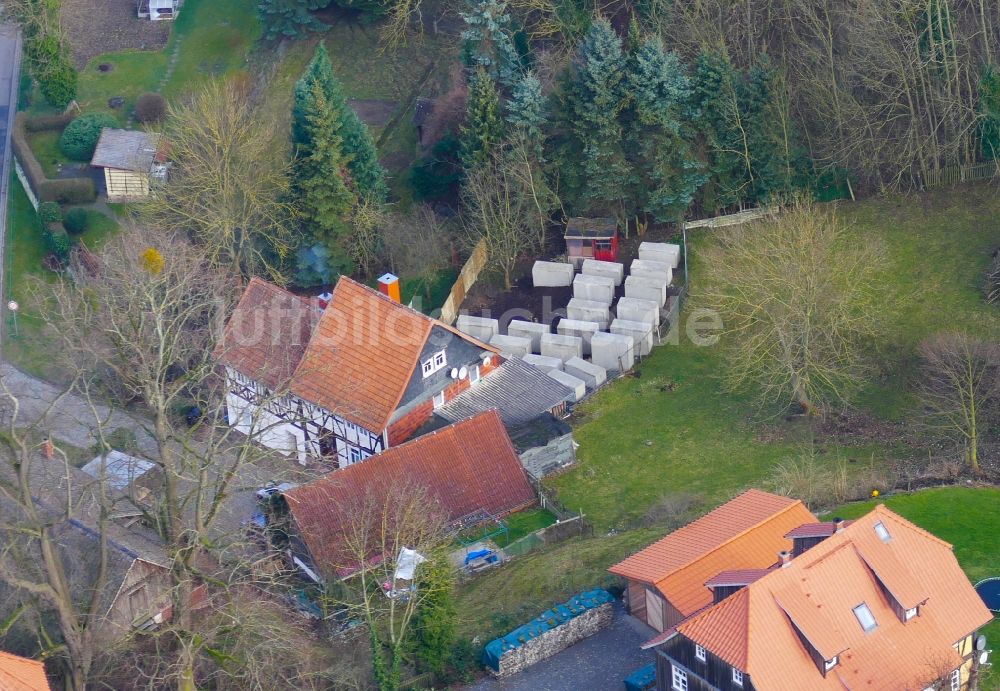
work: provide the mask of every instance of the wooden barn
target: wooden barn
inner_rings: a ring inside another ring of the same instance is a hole
[[[103,169],[108,200],[112,202],[121,202],[137,200],[149,195],[151,177],[162,178],[166,173],[163,157],[158,150],[158,136],[141,131],[106,128],[102,130],[90,165]]]
[[[617,261],[619,250],[619,234],[616,220],[612,218],[578,218],[569,218],[564,236],[566,243],[568,260],[578,268],[585,259],[596,259],[606,261]]]

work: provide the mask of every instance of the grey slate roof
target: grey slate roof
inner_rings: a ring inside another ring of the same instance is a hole
[[[538,368],[519,359],[513,358],[506,361],[495,371],[487,375],[471,388],[463,392],[454,399],[435,411],[436,415],[452,422],[456,422],[494,408],[498,411],[505,425],[509,427],[522,425],[541,416],[573,396],[573,391],[550,377]]]
[[[94,478],[100,478],[103,464],[105,468],[106,484],[116,490],[125,493],[133,483],[152,469],[156,467],[152,461],[134,457],[117,450],[113,450],[107,453],[106,459],[101,456],[97,456],[81,468],[81,471]]]
[[[613,218],[591,218],[575,217],[568,219],[564,236],[566,238],[609,238],[613,237],[617,229],[617,221]]]
[[[146,172],[150,171],[157,149],[158,137],[144,131],[104,128],[101,133],[91,162],[91,166]]]

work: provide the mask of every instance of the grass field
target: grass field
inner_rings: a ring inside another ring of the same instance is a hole
[[[29,146],[41,166],[46,177],[54,180],[58,175],[60,164],[64,164],[69,161],[59,148],[58,143],[61,136],[61,130],[46,130],[28,133]]]
[[[166,52],[155,52],[130,50],[101,55],[91,60],[79,74],[78,99],[82,109],[88,112],[104,112],[113,115],[124,125],[133,109],[137,98],[143,93],[156,90],[165,72],[168,60]],[[115,97],[125,98],[124,106],[117,109],[108,107],[108,100]],[[97,67],[102,64],[110,64],[114,68],[107,72],[100,72]]]

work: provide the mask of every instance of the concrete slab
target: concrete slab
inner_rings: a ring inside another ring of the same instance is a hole
[[[625,320],[646,322],[656,327],[659,323],[659,307],[655,301],[646,300],[638,298],[627,297],[623,297],[618,300],[616,307],[616,314],[617,318]]]
[[[580,337],[583,341],[583,355],[590,355],[590,342],[594,333],[600,331],[600,325],[596,322],[576,320],[574,319],[561,319],[557,326],[557,333],[568,336],[575,336]]]
[[[616,262],[610,262],[592,259],[585,259],[582,265],[582,274],[586,275],[603,276],[613,278],[615,286],[620,286],[623,280],[624,274],[624,264]]]
[[[572,375],[560,370],[555,369],[547,372],[548,376],[568,387],[573,391],[572,401],[578,401],[586,395],[586,385],[584,381]]]
[[[542,334],[551,332],[549,326],[546,324],[521,320],[513,320],[509,322],[507,331],[508,335],[529,338],[531,342],[531,347],[530,352],[535,353],[540,353],[540,341]]]
[[[639,258],[645,260],[651,260],[664,262],[670,265],[672,269],[678,268],[680,259],[681,249],[680,245],[667,243],[641,242],[639,248]]]
[[[499,333],[499,320],[463,314],[460,314],[457,318],[455,326],[458,330],[488,344],[492,337]]]
[[[496,334],[491,339],[489,343],[499,349],[501,353],[510,357],[521,357],[531,353],[531,339],[512,335]]]
[[[629,275],[625,281],[625,296],[630,297],[649,300],[657,302],[659,307],[663,307],[666,302],[668,281],[664,278],[658,277]]]
[[[544,334],[541,339],[541,355],[557,358],[564,362],[574,357],[582,357],[583,351],[583,339],[579,337],[556,334]]]
[[[577,298],[572,298],[567,305],[567,318],[582,321],[590,321],[598,323],[601,329],[606,329],[610,321],[610,308],[609,304]]]
[[[564,363],[564,370],[568,373],[584,381],[588,389],[592,391],[601,386],[606,380],[607,374],[604,368],[587,361],[580,358],[572,358]]]
[[[615,285],[613,277],[579,274],[573,280],[573,297],[603,303],[610,305],[614,301]]]
[[[572,264],[561,262],[548,262],[539,260],[534,263],[532,270],[533,285],[536,287],[560,287],[569,286],[572,284],[575,271]]]
[[[667,263],[649,260],[634,259],[630,267],[630,275],[658,278],[665,278],[669,284],[672,280],[672,268]]]
[[[626,372],[634,366],[634,344],[631,336],[603,332],[598,332],[592,339],[592,362],[604,368],[609,372]]]
[[[563,362],[560,358],[535,354],[529,354],[520,358],[525,362],[534,366],[546,373],[555,369],[563,369]]]
[[[609,329],[611,333],[631,336],[633,339],[637,356],[647,356],[651,351],[654,343],[653,328],[651,324],[645,322],[616,319],[612,321]]]

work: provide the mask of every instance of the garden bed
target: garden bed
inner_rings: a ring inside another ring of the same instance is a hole
[[[137,17],[135,0],[61,0],[61,15],[62,27],[71,47],[73,59],[78,70],[84,68],[92,57],[108,52],[130,49],[154,51],[162,49],[167,43],[172,23],[168,21],[152,21]]]

